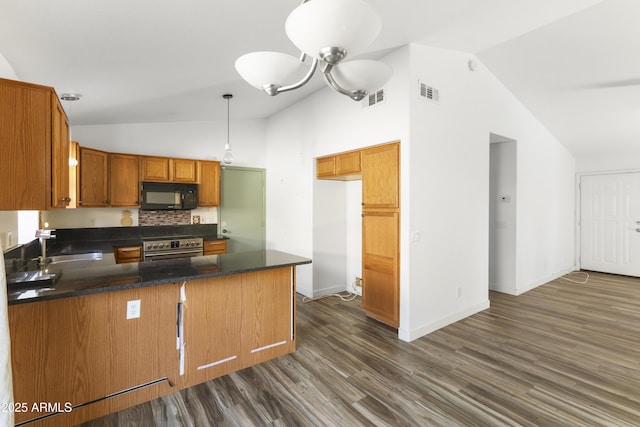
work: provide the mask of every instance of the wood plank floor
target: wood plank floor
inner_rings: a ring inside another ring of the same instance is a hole
[[[588,284],[577,284],[558,279],[517,297],[491,292],[491,308],[410,343],[399,342],[394,330],[366,318],[359,307],[359,299],[348,304],[332,297],[305,304],[298,300],[298,349],[295,353],[85,424],[84,427],[127,426],[451,426],[640,426],[640,280],[592,272]]]

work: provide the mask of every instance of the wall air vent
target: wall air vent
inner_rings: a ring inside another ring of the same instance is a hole
[[[439,90],[436,88],[421,81],[419,83],[419,94],[422,98],[438,103],[440,102],[440,97]]]
[[[380,90],[371,93],[366,96],[363,100],[363,107],[370,107],[384,102],[386,98],[385,96],[384,89],[380,89]]]

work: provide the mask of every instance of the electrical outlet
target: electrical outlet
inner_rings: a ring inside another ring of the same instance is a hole
[[[141,300],[132,300],[127,302],[127,310],[126,319],[131,319],[140,318]]]
[[[355,286],[358,287],[362,287],[362,279],[363,278],[357,277],[355,279]]]

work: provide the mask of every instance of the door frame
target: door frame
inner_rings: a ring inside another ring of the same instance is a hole
[[[581,259],[581,186],[580,186],[582,177],[586,176],[609,175],[613,174],[636,173],[640,173],[640,168],[635,168],[631,169],[608,170],[596,171],[576,172],[575,191],[575,212],[576,216],[575,225],[575,264],[578,270],[582,270]]]

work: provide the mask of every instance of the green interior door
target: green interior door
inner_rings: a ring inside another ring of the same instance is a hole
[[[221,170],[221,204],[219,222],[219,233],[230,239],[227,243],[227,253],[233,253],[264,250],[266,237],[265,228],[266,205],[265,198],[265,169],[223,166]]]

